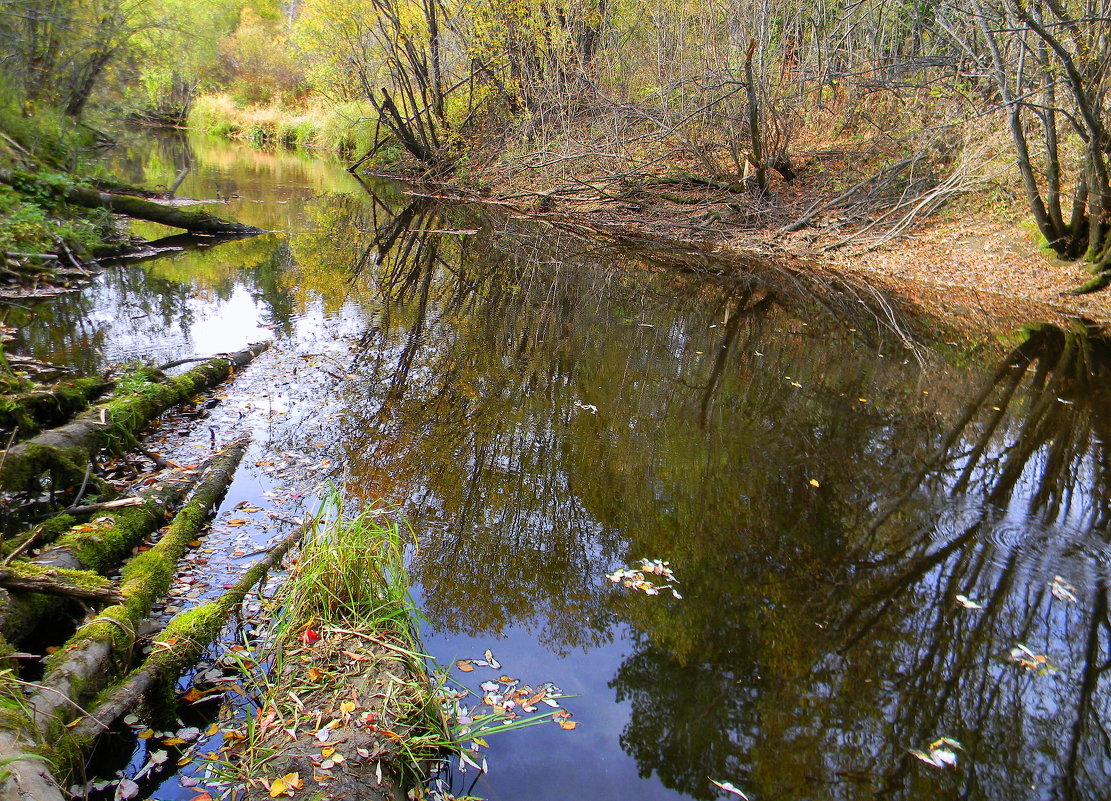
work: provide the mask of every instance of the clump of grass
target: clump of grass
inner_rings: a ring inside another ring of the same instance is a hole
[[[331,793],[342,792],[347,783],[363,782],[381,772],[396,788],[418,784],[424,767],[450,739],[419,642],[417,613],[410,598],[404,556],[413,539],[410,528],[379,508],[348,516],[337,492],[332,492],[305,538],[298,557],[271,603],[270,621],[254,644],[232,648],[230,654],[242,674],[242,684],[251,688],[251,704],[228,722],[235,726],[225,737],[231,744],[218,771],[222,783],[245,785],[251,798],[251,780],[265,779],[268,793],[274,779],[327,775]]]
[[[365,103],[349,102],[326,106],[289,107],[279,102],[267,104],[241,105],[230,94],[210,94],[199,97],[191,108],[187,127],[225,138],[244,139],[253,146],[261,148],[276,145],[326,151],[344,155],[369,149],[372,143],[374,128],[374,113]]]
[[[222,661],[234,670],[236,685],[245,688],[248,699],[226,709],[223,756],[208,769],[219,778],[214,788],[245,787],[245,801],[282,793],[281,787],[311,790],[315,780],[333,797],[354,797],[355,788],[383,777],[385,783],[402,792],[423,785],[450,753],[475,766],[479,745],[487,735],[552,719],[550,713],[523,719],[506,712],[462,712],[458,702],[472,693],[464,688],[449,688],[449,668],[439,668],[421,649],[418,612],[411,600],[405,553],[415,543],[411,529],[394,513],[378,508],[347,516],[338,492],[332,492],[306,534],[298,557],[262,617],[269,620],[242,645],[231,646]]]

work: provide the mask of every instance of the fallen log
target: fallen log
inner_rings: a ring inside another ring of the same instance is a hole
[[[125,567],[120,582],[120,603],[102,610],[93,620],[81,627],[67,643],[49,658],[45,674],[30,698],[31,716],[40,734],[47,738],[52,728],[65,724],[77,716],[78,705],[109,682],[114,664],[128,664],[141,622],[149,615],[154,604],[170,590],[177,563],[224,495],[246,450],[248,440],[243,438],[233,442],[211,463],[192,498],[179,510],[157,544],[133,558]]]
[[[139,372],[139,382],[130,382],[134,391],[116,396],[82,414],[68,424],[44,432],[0,453],[0,488],[15,492],[26,489],[49,472],[52,487],[81,481],[87,466],[102,449],[118,451],[135,442],[135,433],[169,408],[204,390],[212,388],[229,377],[236,369],[246,365],[270,345],[267,341],[226,356],[214,358],[180,376],[166,377],[147,368]]]
[[[160,527],[169,516],[170,510],[180,504],[200,478],[201,470],[186,471],[174,470],[137,495],[143,501],[140,505],[116,508],[105,512],[90,523],[75,525],[57,537],[52,547],[29,562],[40,568],[86,571],[102,574],[118,566],[145,537]],[[14,643],[27,637],[44,616],[57,610],[61,601],[58,597],[32,593],[12,595],[11,602],[0,617],[0,633]]]
[[[100,377],[90,377],[63,382],[53,387],[31,390],[21,393],[7,394],[0,405],[0,431],[19,429],[19,437],[31,436],[44,428],[60,424],[87,408],[90,402],[112,387],[112,382]]]
[[[44,567],[26,563],[17,563],[0,569],[0,588],[49,594],[72,598],[110,603],[117,603],[123,600],[124,596],[114,583],[98,575],[85,571],[77,571]]]
[[[203,211],[186,211],[171,205],[165,205],[132,195],[117,194],[101,191],[96,188],[65,183],[50,183],[39,179],[29,173],[0,170],[0,181],[21,190],[52,195],[70,204],[93,209],[105,209],[114,213],[199,233],[265,233],[261,229],[225,220]]]
[[[205,650],[219,635],[231,614],[268,572],[276,567],[289,550],[298,544],[315,522],[310,520],[297,528],[269,551],[266,556],[250,567],[233,587],[216,600],[176,615],[166,627],[152,652],[142,664],[113,688],[102,694],[100,702],[90,714],[69,727],[70,734],[78,744],[88,744],[130,708],[140,703],[146,695],[160,688],[171,693],[180,676],[199,659]]]
[[[37,745],[28,736],[28,730],[20,726],[19,714],[15,712],[0,713],[0,757],[4,764],[3,769],[6,775],[0,781],[0,801],[65,801],[66,796],[53,776],[48,762],[33,752]],[[0,692],[7,697],[19,692],[18,687],[10,689],[0,686]]]

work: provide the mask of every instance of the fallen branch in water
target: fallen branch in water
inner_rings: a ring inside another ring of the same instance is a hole
[[[18,563],[7,567],[0,568],[0,587],[10,590],[44,593],[66,597],[110,603],[123,601],[123,596],[111,581],[84,571],[44,568],[35,565]]]
[[[71,527],[59,536],[53,546],[28,563],[41,568],[62,569],[102,574],[117,567],[145,537],[158,529],[169,516],[171,510],[182,502],[203,474],[201,470],[177,470],[162,476],[159,481],[139,493],[140,504],[108,510],[92,522]],[[10,604],[0,619],[0,633],[17,643],[29,634],[45,615],[55,613],[60,599],[34,594],[12,596]]]
[[[109,682],[113,664],[127,664],[141,624],[157,601],[169,591],[178,562],[223,497],[246,450],[248,439],[242,438],[232,443],[208,466],[195,494],[177,513],[157,544],[133,558],[124,568],[119,587],[120,603],[106,609],[78,630],[48,661],[45,674],[29,700],[32,718],[42,736],[49,738],[51,728],[75,718],[76,705]]]
[[[101,191],[95,188],[75,185],[54,185],[43,181],[28,173],[0,170],[0,181],[21,190],[57,196],[68,203],[86,208],[103,209],[134,218],[155,222],[172,227],[200,233],[264,233],[261,229],[225,220],[203,211],[184,211],[171,205],[166,205],[132,195],[117,194]]]
[[[158,685],[171,688],[179,676],[195,662],[223,628],[231,614],[268,572],[276,567],[289,550],[298,544],[315,522],[311,520],[303,524],[272,548],[265,557],[250,567],[233,587],[216,600],[176,615],[166,627],[152,652],[142,664],[114,688],[102,695],[101,700],[90,716],[82,719],[69,729],[78,742],[88,742],[132,707],[140,703],[145,695]]]
[[[121,450],[135,441],[135,433],[169,408],[204,390],[214,387],[234,374],[235,370],[246,365],[270,345],[267,341],[226,356],[213,358],[180,376],[166,377],[149,369],[139,374],[144,381],[139,390],[114,396],[62,426],[44,432],[8,449],[0,455],[0,487],[14,492],[24,490],[48,472],[54,487],[80,481],[86,466],[102,449]]]

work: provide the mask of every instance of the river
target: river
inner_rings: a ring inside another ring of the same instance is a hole
[[[427,649],[444,665],[492,651],[511,677],[559,685],[577,725],[572,731],[547,723],[491,739],[488,775],[453,774],[454,790],[498,800],[737,798],[713,783],[729,783],[755,801],[841,799],[1101,799],[1111,785],[1107,671],[1111,663],[1108,609],[1109,347],[1091,328],[1034,326],[1005,340],[910,316],[848,288],[770,269],[723,277],[691,270],[689,260],[607,245],[494,208],[439,207],[387,182],[359,183],[333,162],[198,139],[159,136],[122,147],[109,159],[119,179],[163,186],[188,162],[179,195],[222,200],[214,212],[276,233],[107,268],[87,290],[9,314],[21,331],[15,350],[93,370],[141,357],[154,363],[221,352],[273,337],[276,347],[229,390],[210,430],[252,429],[256,441],[224,505],[223,521],[242,503],[305,505],[282,470],[296,467],[341,486],[353,504],[396,503],[417,533],[411,571]],[[609,581],[605,574],[643,559],[669,561],[678,591],[652,595]],[[196,792],[169,778],[149,797],[192,800]],[[269,534],[224,530],[241,551]],[[454,671],[456,679],[474,685],[494,674]],[[170,233],[135,225],[149,239]]]

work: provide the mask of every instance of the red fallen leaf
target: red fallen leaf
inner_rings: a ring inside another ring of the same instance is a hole
[[[306,645],[312,645],[321,639],[321,635],[310,628],[306,628],[302,636],[302,642]]]
[[[213,801],[212,796],[208,792],[204,792],[194,797],[189,801]]]

